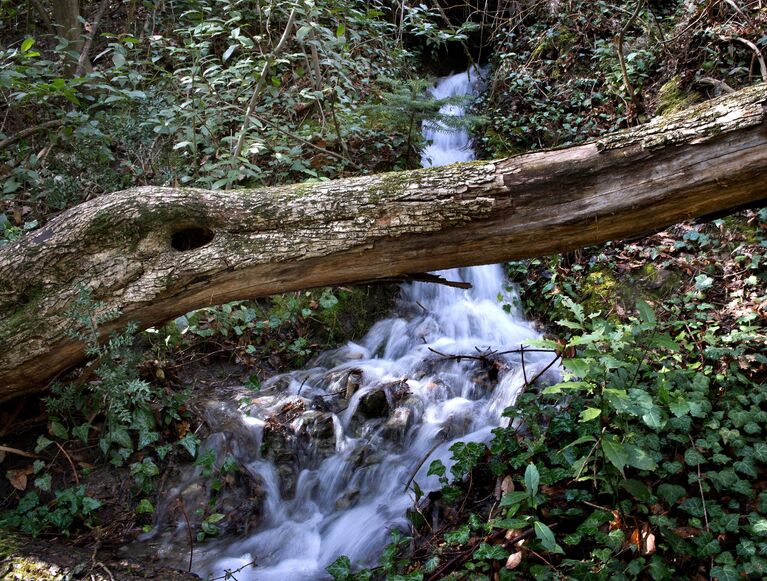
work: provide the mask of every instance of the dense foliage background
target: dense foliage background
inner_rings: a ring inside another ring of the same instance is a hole
[[[406,2],[331,0],[268,2],[257,0],[113,0],[56,3],[0,1],[0,246],[87,199],[112,191],[148,184],[224,189],[331,178],[417,166],[422,142],[419,123],[440,109],[426,91],[433,76],[465,69],[473,60],[487,66],[487,87],[469,119],[482,158],[576,143],[765,79],[767,8],[761,0]],[[679,225],[646,239],[508,265],[528,315],[539,322],[563,361],[565,382],[544,388],[532,384],[513,411],[513,428],[498,429],[490,449],[477,444],[457,445],[451,472],[436,463],[431,470],[444,478],[445,490],[424,500],[415,487],[412,537],[395,536],[378,569],[360,571],[341,557],[329,570],[336,579],[544,578],[763,578],[767,567],[766,404],[767,210],[752,209],[712,221]],[[60,382],[45,402],[25,402],[1,411],[3,527],[49,537],[74,536],[74,544],[120,543],[151,523],[158,477],[172,464],[196,461],[220,490],[233,484],[238,467],[196,456],[204,423],[184,386],[192,373],[220,381],[228,373],[257,390],[269,372],[306,362],[317,350],[362,333],[392,292],[367,289],[324,289],[202,310],[147,334],[128,329],[104,346],[97,343],[92,299],[86,291],[73,314],[94,361]],[[220,532],[222,516],[215,503],[192,519],[199,542]],[[116,495],[97,478],[111,470],[131,483]]]

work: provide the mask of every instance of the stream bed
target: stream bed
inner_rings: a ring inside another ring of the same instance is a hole
[[[213,430],[198,452],[213,459],[207,469],[220,475],[222,490],[235,490],[239,496],[220,493],[221,521],[209,522],[225,532],[195,545],[190,568],[202,577],[215,577],[234,570],[238,581],[328,579],[325,568],[343,554],[358,566],[375,565],[393,529],[410,530],[406,512],[415,503],[414,482],[426,493],[439,488],[437,477],[427,475],[430,463],[438,459],[450,468],[450,447],[457,441],[490,441],[493,429],[509,421],[503,414],[525,386],[525,380],[551,367],[552,353],[525,352],[523,366],[519,346],[539,335],[516,311],[514,290],[509,287],[500,264],[436,272],[446,280],[471,284],[469,290],[431,283],[403,284],[395,315],[376,323],[362,340],[319,355],[310,367],[272,377],[255,396],[241,401],[210,402],[207,419]],[[157,512],[157,527],[143,538],[164,561],[186,568],[190,559],[187,534],[190,518],[198,528],[203,522],[187,510],[177,510],[181,503],[191,508],[212,493],[201,483],[206,466],[190,467],[170,488]],[[470,136],[466,130],[448,130],[439,124],[426,122],[422,130],[430,144],[423,153],[423,165],[439,165],[474,159]],[[441,79],[432,90],[436,98],[476,94],[482,82],[478,73],[472,70]],[[442,114],[463,116],[464,104],[452,103],[442,107]],[[558,373],[554,367],[546,372],[554,382]],[[240,467],[229,472],[228,465]]]

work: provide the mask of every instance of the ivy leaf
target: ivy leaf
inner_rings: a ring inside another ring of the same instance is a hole
[[[351,577],[351,565],[349,557],[342,555],[326,568],[326,571],[332,576],[335,581],[345,581]]]
[[[736,568],[732,565],[723,565],[721,566],[715,566],[711,568],[710,574],[712,579],[716,579],[719,581],[740,581],[741,576]]]
[[[508,553],[501,545],[492,545],[483,542],[474,553],[474,558],[479,559],[498,560],[508,558]]]
[[[68,440],[69,436],[68,431],[65,426],[56,420],[52,420],[49,427],[49,433],[58,438],[62,440]]]
[[[657,406],[653,405],[642,415],[642,419],[647,426],[653,429],[658,430],[662,428],[666,424],[662,416],[660,408]]]

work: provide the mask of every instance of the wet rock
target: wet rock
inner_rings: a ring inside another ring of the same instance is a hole
[[[382,435],[385,439],[396,442],[402,442],[407,431],[411,426],[413,422],[413,411],[407,407],[400,406],[396,408],[384,425],[382,429]]]
[[[336,510],[345,510],[351,507],[356,501],[359,496],[360,491],[358,489],[354,489],[345,492],[336,500],[335,505]]]
[[[352,369],[349,373],[346,380],[345,399],[349,400],[359,388],[361,384],[363,374],[361,370],[357,369]]]
[[[284,426],[267,424],[263,438],[263,448],[266,455],[276,466],[280,484],[280,490],[283,497],[288,498],[293,497],[298,472],[295,439],[295,434]]]
[[[332,414],[315,411],[305,412],[301,419],[302,423],[302,428],[309,437],[313,440],[335,439],[334,423]]]
[[[361,396],[357,408],[357,414],[369,419],[385,417],[389,411],[389,404],[387,399],[385,390],[382,388],[377,388]]]

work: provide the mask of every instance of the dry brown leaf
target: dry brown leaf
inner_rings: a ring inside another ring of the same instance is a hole
[[[519,566],[522,560],[522,551],[518,551],[509,555],[509,556],[505,565],[505,568],[510,570],[515,568]]]
[[[504,494],[511,492],[515,490],[515,488],[512,477],[510,475],[506,475],[503,479],[501,483],[501,493]]]
[[[5,473],[12,486],[17,490],[24,491],[27,486],[27,476],[33,473],[33,469],[31,467],[24,469],[10,470]]]
[[[649,532],[644,538],[642,544],[640,548],[640,554],[644,556],[648,556],[653,554],[656,550],[655,539],[655,535]]]

